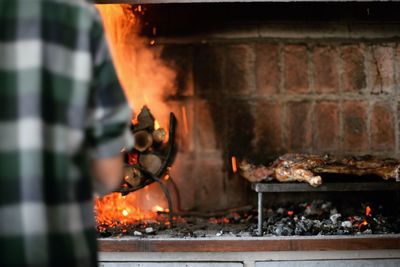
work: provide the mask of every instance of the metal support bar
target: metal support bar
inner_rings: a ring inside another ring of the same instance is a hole
[[[258,225],[257,234],[258,236],[262,236],[263,234],[263,228],[262,230],[263,222],[263,194],[262,192],[258,192]]]

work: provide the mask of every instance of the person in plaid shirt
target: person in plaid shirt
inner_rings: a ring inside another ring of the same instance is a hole
[[[132,142],[128,127],[131,113],[117,79],[109,54],[100,20],[93,4],[83,0],[0,0],[0,201],[0,266],[97,266],[97,259],[93,207],[92,176],[106,188],[110,189],[118,185],[122,176],[122,159],[120,153],[122,147],[131,148]]]

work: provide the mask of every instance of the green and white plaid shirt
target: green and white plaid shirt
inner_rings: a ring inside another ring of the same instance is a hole
[[[101,22],[92,3],[82,0],[0,0],[0,266],[96,266],[96,247],[92,195],[92,186],[87,167],[89,157],[102,158],[117,155],[123,146],[130,146],[128,125],[131,113],[115,74],[103,33]]]

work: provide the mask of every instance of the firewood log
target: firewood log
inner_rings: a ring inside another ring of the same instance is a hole
[[[139,170],[131,166],[125,166],[124,169],[124,181],[130,185],[131,187],[135,187],[139,186],[143,178],[143,176]]]
[[[139,161],[140,165],[146,170],[154,174],[156,174],[161,167],[162,163],[162,161],[160,157],[154,154],[142,154],[141,156],[140,154]]]
[[[145,130],[142,130],[135,133],[134,132],[135,144],[134,148],[139,151],[142,152],[146,151],[147,149],[151,147],[153,143],[153,139],[152,134]]]
[[[165,129],[161,128],[158,129],[154,131],[153,131],[152,135],[154,142],[160,143],[164,142],[166,137],[166,133]]]

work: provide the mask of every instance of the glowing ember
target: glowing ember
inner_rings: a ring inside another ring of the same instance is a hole
[[[163,212],[164,210],[164,208],[160,207],[162,206],[157,205],[153,207],[152,211],[157,212]]]
[[[294,213],[294,211],[290,210],[287,212],[288,216],[292,216]]]
[[[221,218],[217,218],[214,217],[210,218],[209,217],[208,221],[213,224],[229,224],[230,220],[230,219],[226,217]]]
[[[372,216],[371,211],[372,211],[370,207],[368,206],[367,205],[365,212],[366,216]]]
[[[96,198],[94,211],[95,210],[97,226],[100,231],[110,227],[130,225],[151,220],[155,220],[158,216],[157,211],[169,212],[169,210],[165,208],[167,205],[162,192],[158,185],[154,185],[146,186],[147,190],[140,190],[122,197],[121,193],[112,193],[100,198]]]
[[[237,163],[236,158],[234,155],[231,159],[232,166],[232,170],[235,174],[237,171]]]
[[[138,163],[138,154],[136,153],[129,153],[128,156],[128,163],[132,165],[133,165]]]
[[[95,209],[97,225],[100,227],[105,226],[111,227],[119,225],[126,225],[131,223],[135,223],[142,220],[155,218],[156,214],[152,212],[141,210],[131,203],[136,203],[136,197],[133,193],[123,197],[120,193],[112,193],[101,198],[97,198],[95,202]]]

